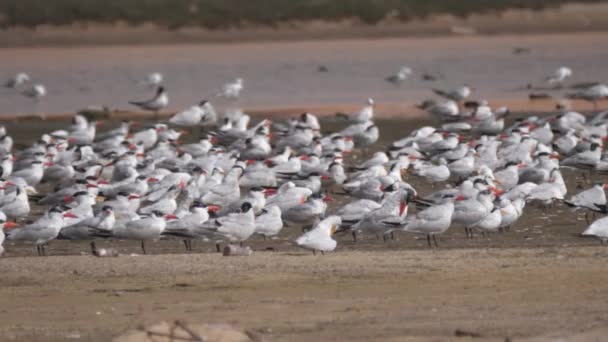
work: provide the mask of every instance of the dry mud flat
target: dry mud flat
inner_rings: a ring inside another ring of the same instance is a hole
[[[582,340],[591,339],[608,321],[608,275],[605,262],[608,250],[598,244],[584,247],[477,249],[344,251],[323,256],[300,252],[256,252],[252,257],[226,257],[213,253],[185,255],[175,254],[97,258],[87,255],[80,256],[22,257],[0,259],[0,340],[38,341],[59,340],[106,340],[137,324],[178,319],[194,322],[224,322],[255,332],[270,341],[387,340],[438,340],[453,339],[457,330],[478,334],[485,340],[503,340],[507,336],[514,339],[538,336],[569,336],[584,333]]]

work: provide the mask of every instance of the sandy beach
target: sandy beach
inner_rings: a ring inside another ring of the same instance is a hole
[[[461,227],[453,227],[439,238],[439,248],[429,249],[424,237],[401,233],[387,242],[365,235],[355,243],[349,234],[337,235],[338,247],[335,252],[315,256],[291,243],[301,232],[299,227],[287,227],[277,239],[265,241],[258,236],[246,242],[255,251],[249,257],[224,257],[215,252],[215,244],[194,240],[194,252],[184,252],[182,241],[166,239],[146,245],[150,255],[140,255],[139,241],[98,241],[98,246],[116,249],[121,255],[112,259],[91,256],[88,242],[53,241],[48,248],[49,257],[37,257],[31,244],[5,242],[6,253],[0,260],[0,341],[104,341],[143,324],[180,319],[194,323],[227,323],[258,337],[260,341],[439,341],[451,340],[538,341],[560,338],[576,341],[603,341],[608,331],[608,274],[606,268],[607,248],[594,239],[579,237],[587,225],[584,215],[559,203],[549,211],[530,207],[510,231],[467,240]],[[556,103],[581,82],[608,82],[607,5],[568,6],[539,13],[519,10],[461,18],[445,17],[403,25],[387,22],[381,30],[344,23],[332,26],[272,29],[215,33],[181,30],[162,33],[147,25],[127,33],[120,27],[103,28],[85,27],[30,31],[19,29],[0,32],[0,80],[23,70],[48,87],[49,96],[35,102],[10,89],[0,89],[0,120],[20,148],[30,144],[43,133],[66,127],[74,112],[91,105],[108,107],[104,129],[114,127],[121,119],[151,120],[154,114],[135,111],[128,100],[149,98],[152,90],[136,83],[151,71],[165,73],[171,105],[155,117],[161,120],[203,99],[210,99],[219,110],[238,105],[256,120],[268,116],[278,120],[308,111],[322,117],[323,134],[341,129],[346,123],[332,117],[336,112],[355,112],[372,96],[382,139],[370,148],[345,157],[349,166],[423,125],[437,125],[415,105],[434,96],[431,88],[452,89],[468,82],[475,87],[474,99],[487,99],[493,107],[508,106],[513,113],[508,120],[554,112]],[[229,103],[214,96],[223,83],[235,77],[245,78],[245,90],[239,102]],[[563,89],[546,89],[545,76],[563,64],[575,71]],[[402,65],[413,67],[414,75],[398,87],[384,80]],[[572,171],[563,170],[570,195],[589,186]],[[435,188],[412,175],[408,180],[423,195]],[[590,102],[570,101],[571,108],[587,113],[595,108]],[[548,93],[550,99],[529,101],[530,92]],[[334,211],[346,199],[337,194],[328,212]],[[592,173],[588,181],[605,181],[605,174]],[[434,81],[423,80],[424,74],[436,76]],[[198,139],[191,133],[185,141]],[[43,208],[34,207],[36,216]]]
[[[607,301],[604,295],[608,288],[604,260],[608,255],[608,250],[602,246],[588,247],[568,247],[488,249],[484,248],[449,250],[350,251],[318,256],[303,252],[259,252],[250,257],[223,257],[218,254],[127,256],[100,259],[90,256],[60,256],[44,258],[14,258],[0,260],[0,305],[3,311],[0,332],[3,340],[37,341],[60,340],[105,340],[139,324],[179,318],[191,322],[223,322],[256,332],[269,341],[351,340],[428,341],[453,339],[457,330],[475,334],[486,340],[504,341],[507,336],[515,340],[536,336],[569,336],[603,327],[608,323]]]

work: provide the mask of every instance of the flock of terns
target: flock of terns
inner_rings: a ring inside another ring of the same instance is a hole
[[[339,115],[344,129],[325,133],[315,115],[309,112],[282,121],[263,119],[254,123],[243,110],[232,108],[220,113],[206,100],[177,113],[168,120],[144,124],[127,120],[112,130],[98,131],[101,122],[91,121],[78,114],[67,128],[47,133],[30,145],[17,150],[7,129],[0,127],[0,255],[4,240],[32,242],[40,255],[47,255],[45,246],[55,239],[86,240],[93,246],[96,239],[140,240],[142,252],[146,253],[145,242],[168,238],[182,240],[187,251],[192,249],[193,240],[208,241],[219,247],[221,242],[243,243],[256,234],[271,239],[286,229],[301,228],[303,233],[291,242],[316,253],[333,251],[338,246],[333,234],[350,233],[356,242],[361,234],[391,239],[396,231],[426,235],[429,247],[438,246],[437,237],[453,226],[463,227],[467,237],[507,230],[521,217],[526,207],[549,208],[558,202],[586,212],[607,213],[605,184],[597,183],[570,197],[561,170],[574,168],[585,184],[592,172],[608,172],[608,155],[602,152],[608,136],[608,112],[597,112],[590,117],[563,107],[552,116],[529,116],[507,125],[508,108],[493,108],[485,101],[469,100],[475,90],[466,85],[454,90],[433,90],[439,99],[425,101],[419,106],[437,119],[438,125],[420,127],[375,153],[364,153],[379,139],[380,131],[374,120],[375,102],[370,98],[359,112]],[[141,82],[157,89],[151,100],[130,102],[141,109],[158,113],[170,103],[161,74],[152,73]],[[43,85],[31,84],[28,74],[20,73],[5,84],[35,99],[47,94]],[[569,96],[596,102],[608,96],[608,86],[597,84]],[[608,216],[594,221],[583,233],[608,241]],[[223,86],[216,96],[237,100],[244,87],[240,78]],[[563,66],[545,80],[552,86],[561,85],[573,72]],[[409,78],[413,71],[405,66],[386,80],[397,84]],[[432,193],[420,193],[408,182],[413,179],[431,184]],[[194,142],[182,143],[183,134],[200,134]],[[354,153],[366,158],[358,162],[348,156]],[[33,213],[44,210],[41,216]]]

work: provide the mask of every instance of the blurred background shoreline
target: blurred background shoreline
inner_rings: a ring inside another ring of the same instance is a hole
[[[275,0],[245,2],[204,0],[149,1],[137,0],[117,1],[67,0],[45,1],[23,0],[0,0],[0,47],[24,47],[87,45],[145,45],[222,42],[230,43],[273,41],[353,39],[369,39],[395,37],[424,37],[472,35],[543,34],[608,31],[608,1],[586,1],[574,3],[570,1],[464,1],[456,2],[439,0],[421,1],[400,0],[376,2],[359,0],[337,1],[320,1],[298,0],[288,2]]]

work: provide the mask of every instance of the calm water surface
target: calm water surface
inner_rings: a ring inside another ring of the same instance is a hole
[[[151,90],[135,84],[149,72],[158,71],[164,73],[171,100],[170,110],[177,110],[213,95],[225,81],[238,76],[244,78],[246,87],[239,105],[247,107],[272,107],[362,103],[370,95],[380,102],[417,102],[431,95],[430,87],[454,87],[466,82],[476,87],[479,98],[504,99],[524,98],[526,92],[522,87],[529,82],[538,84],[549,72],[562,65],[570,66],[576,72],[571,82],[608,80],[608,36],[600,34],[575,35],[442,38],[258,43],[155,46],[0,49],[0,79],[5,79],[19,71],[25,71],[48,88],[49,96],[37,103],[7,89],[0,89],[0,113],[47,113],[68,112],[90,105],[107,105],[112,108],[129,109],[128,100],[144,99],[151,95]],[[417,73],[400,87],[396,87],[383,80],[397,69],[402,65],[408,65]],[[435,82],[421,81],[421,73],[441,74],[445,79]],[[532,50],[527,54],[513,54],[514,47],[526,47]],[[327,66],[328,72],[318,72],[319,65]]]

